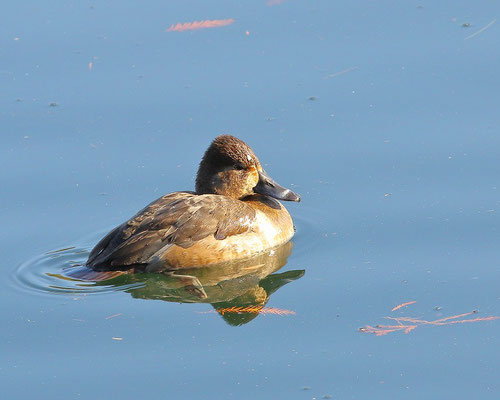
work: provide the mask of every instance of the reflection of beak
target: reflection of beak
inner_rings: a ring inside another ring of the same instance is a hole
[[[257,193],[275,198],[275,199],[287,201],[293,201],[300,202],[300,196],[289,189],[283,187],[276,182],[263,171],[259,173],[259,179],[258,184],[254,187],[254,192]]]

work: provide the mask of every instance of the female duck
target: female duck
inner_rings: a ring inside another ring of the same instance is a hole
[[[265,173],[258,159],[250,147],[242,141],[230,135],[217,136],[208,148],[200,164],[196,180],[196,192],[176,192],[165,195],[150,204],[129,220],[108,233],[93,249],[87,261],[87,266],[96,271],[164,272],[209,265],[251,256],[268,249],[286,243],[294,234],[292,219],[286,209],[277,200],[300,201],[299,195],[279,185]]]

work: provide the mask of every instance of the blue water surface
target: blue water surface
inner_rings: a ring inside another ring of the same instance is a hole
[[[3,3],[0,30],[0,117],[3,132],[0,141],[0,200],[3,288],[0,292],[1,332],[0,385],[5,399],[49,398],[54,399],[160,398],[175,399],[438,399],[500,398],[500,348],[498,320],[419,326],[407,334],[401,331],[379,336],[360,331],[359,327],[398,324],[382,317],[410,317],[430,321],[475,311],[459,320],[500,316],[499,280],[500,146],[499,81],[500,3],[489,1],[234,1],[178,0],[140,2],[114,1],[28,1]],[[220,133],[231,133],[250,144],[271,176],[302,195],[302,203],[286,204],[297,226],[293,252],[279,273],[300,271],[268,299],[267,306],[296,312],[292,315],[261,314],[244,323],[230,324],[208,304],[161,301],[133,291],[145,283],[128,281],[116,286],[82,286],[60,278],[65,268],[82,261],[103,234],[164,193],[193,189],[198,162],[211,140]],[[174,23],[234,18],[234,23],[223,27],[180,32],[166,31]],[[411,301],[417,302],[392,312],[394,306]]]

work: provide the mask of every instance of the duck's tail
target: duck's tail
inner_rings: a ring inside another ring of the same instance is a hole
[[[77,266],[67,271],[64,275],[68,278],[73,280],[88,281],[100,282],[116,278],[116,277],[132,273],[128,270],[124,271],[116,270],[118,271],[95,271],[87,266],[81,265],[83,266]]]

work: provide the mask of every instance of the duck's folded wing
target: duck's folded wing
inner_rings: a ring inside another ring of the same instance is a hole
[[[153,256],[167,246],[175,245],[185,248],[192,246],[195,242],[211,235],[219,240],[248,231],[251,227],[255,217],[255,210],[243,202],[226,197],[215,195],[197,195],[187,192],[178,192],[163,196],[146,207],[128,221],[114,229],[97,244],[90,254],[87,265],[95,269],[114,269],[139,264],[147,264]]]

